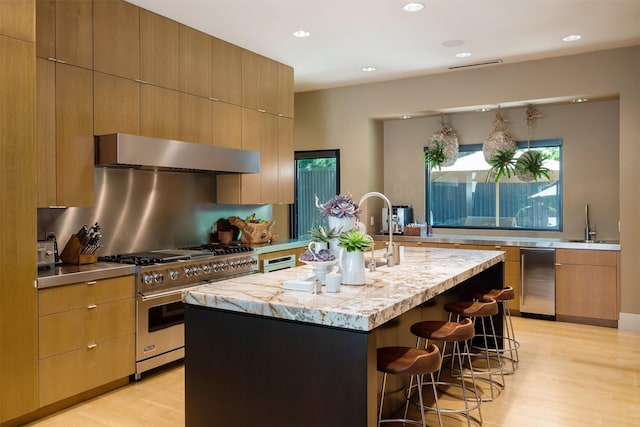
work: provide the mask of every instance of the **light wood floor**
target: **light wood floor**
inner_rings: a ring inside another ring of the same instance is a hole
[[[620,331],[616,329],[521,318],[514,318],[514,325],[521,347],[519,352],[521,361],[517,373],[506,377],[506,387],[496,400],[482,405],[484,426],[562,427],[605,426],[613,427],[640,426],[640,333]],[[184,426],[184,369],[181,364],[143,376],[142,380],[28,425],[43,427],[91,427]],[[443,418],[446,427],[467,425],[461,418],[450,415]],[[430,426],[437,425],[436,416],[429,414],[427,420]]]

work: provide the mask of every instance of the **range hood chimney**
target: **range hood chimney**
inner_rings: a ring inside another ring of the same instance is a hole
[[[259,173],[260,152],[213,146],[209,145],[140,136],[119,133],[106,135],[96,136],[96,166],[113,166],[147,168],[170,170],[201,171],[223,173]]]

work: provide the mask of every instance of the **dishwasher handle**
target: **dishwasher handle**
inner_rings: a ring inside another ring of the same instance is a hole
[[[263,272],[265,273],[296,267],[296,254],[289,254],[291,255],[280,256],[272,258],[264,258],[262,264],[263,268]]]

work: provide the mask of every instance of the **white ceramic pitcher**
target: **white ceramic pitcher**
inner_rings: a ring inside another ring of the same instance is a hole
[[[343,285],[365,285],[365,275],[364,252],[360,251],[347,252],[344,248],[340,249],[339,263],[342,279],[341,281]]]

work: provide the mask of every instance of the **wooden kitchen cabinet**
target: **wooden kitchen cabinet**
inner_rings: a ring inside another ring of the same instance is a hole
[[[179,90],[179,23],[140,8],[140,60],[141,74],[140,79],[147,83],[165,88]]]
[[[94,155],[93,110],[93,79],[92,72],[78,67],[52,62],[38,58],[36,62],[36,119],[37,193],[38,207],[59,206],[75,206],[88,207],[94,205]]]
[[[93,19],[94,33],[93,43],[94,49],[94,70],[113,75],[130,79],[140,79],[140,23],[139,8],[122,0],[101,0],[93,2],[93,9],[94,15]]]
[[[242,106],[248,108],[264,111],[272,113],[277,113],[278,107],[278,63],[268,58],[263,57],[247,50],[242,50]]]
[[[225,41],[213,37],[213,85],[212,83],[213,97],[216,99],[239,106],[242,104],[242,55],[243,49]]]
[[[35,3],[29,0],[23,0],[10,2],[0,1],[0,33],[6,36],[17,39],[31,42],[35,41],[34,23],[35,13]]]
[[[39,403],[41,407],[126,377],[135,372],[135,315],[134,282],[133,276],[123,276],[115,278],[74,284],[38,290],[39,310]]]
[[[618,269],[619,251],[604,251],[557,249],[556,254],[556,316],[558,320],[604,326],[616,327],[619,315],[619,284]]]
[[[242,122],[243,110],[240,106],[219,101],[213,103],[213,132],[212,141],[213,145],[218,146],[238,149],[242,148]]]
[[[213,71],[213,48],[212,37],[206,34],[191,28],[184,25],[179,25],[179,91],[204,97],[212,97]]]
[[[94,135],[102,135],[116,133],[124,133],[136,135],[140,134],[140,88],[141,84],[133,80],[99,72],[94,72]],[[119,108],[114,108],[115,104]]]
[[[140,132],[142,136],[146,136],[167,139],[180,140],[180,119],[179,92],[174,90],[168,89],[147,84],[140,85],[141,92],[140,123]]]
[[[291,67],[284,64],[278,63],[277,68],[277,100],[278,104],[277,109],[277,114],[285,117],[292,118],[294,117],[294,69]]]
[[[483,250],[499,250],[505,252],[504,281],[504,286],[512,286],[514,290],[515,298],[507,303],[512,314],[518,314],[520,310],[521,278],[520,247],[496,245],[477,245],[476,248]]]
[[[217,176],[217,201],[221,204],[251,204],[274,203],[293,203],[293,172],[288,168],[293,168],[292,129],[292,123],[285,121],[290,119],[282,118],[272,114],[259,112],[253,109],[243,108],[242,125],[242,149],[260,151],[260,174],[221,175]],[[279,181],[281,176],[283,180],[282,186]]]
[[[82,0],[36,0],[36,56],[89,69],[93,69],[93,2]]]

